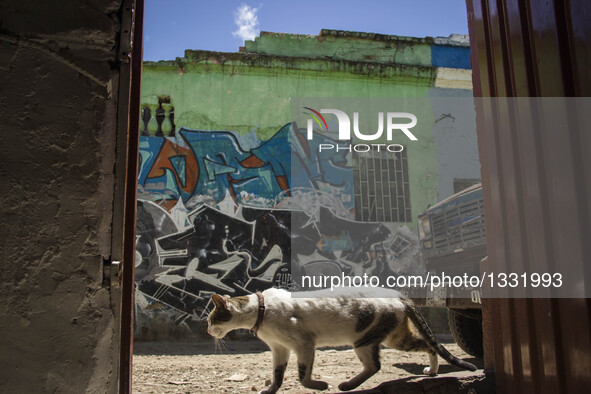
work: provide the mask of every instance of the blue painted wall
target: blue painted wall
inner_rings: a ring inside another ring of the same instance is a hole
[[[436,67],[441,67],[465,69],[471,69],[470,56],[470,47],[455,47],[451,46],[431,45],[431,57],[432,65]]]

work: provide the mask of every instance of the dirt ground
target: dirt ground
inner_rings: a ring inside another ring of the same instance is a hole
[[[213,341],[208,343],[156,342],[134,342],[133,393],[254,393],[267,387],[272,377],[271,354],[266,345],[258,340],[252,341],[227,341],[224,349],[216,348]],[[361,364],[352,349],[325,349],[317,350],[313,373],[315,378],[327,381],[330,386],[326,393],[340,392],[337,388],[339,383],[361,372]],[[358,388],[369,389],[387,381],[421,374],[424,367],[428,365],[428,356],[423,353],[410,353],[384,348],[381,352],[382,370]],[[297,359],[292,353],[280,392],[296,394],[311,393],[315,391],[301,387],[297,377]],[[482,361],[465,354],[448,336],[438,338],[452,354],[471,362],[482,368]],[[440,358],[440,375],[458,370]]]

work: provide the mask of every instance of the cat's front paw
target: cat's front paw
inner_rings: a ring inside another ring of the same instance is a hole
[[[262,390],[257,393],[259,394],[275,394],[279,389],[279,387],[277,385],[273,384],[266,389],[267,390]]]
[[[435,370],[432,371],[430,367],[425,367],[423,370],[424,375],[433,376],[437,374],[437,371]]]

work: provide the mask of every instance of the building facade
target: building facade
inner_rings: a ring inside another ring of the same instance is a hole
[[[293,287],[292,269],[309,274],[411,273],[422,272],[417,257],[416,218],[426,207],[450,195],[461,185],[478,182],[480,171],[473,118],[457,116],[471,97],[470,51],[465,37],[415,38],[322,29],[318,36],[263,32],[235,53],[187,50],[184,57],[171,61],[145,62],[143,72],[136,261],[136,338],[154,338],[183,333],[206,317],[211,293],[239,295],[274,286]],[[326,133],[315,133],[313,142],[304,139],[304,125],[293,122],[292,105],[298,98],[373,99],[414,98],[427,100],[432,116],[429,127],[423,130],[418,142],[406,145],[403,151],[394,155],[360,155],[344,150],[317,154],[318,143],[338,143],[331,134],[336,124],[328,122]],[[322,220],[338,224],[339,231],[321,226]],[[317,231],[309,232],[309,223],[316,223]],[[369,247],[373,252],[360,253],[361,247]],[[291,242],[295,238],[306,242]]]

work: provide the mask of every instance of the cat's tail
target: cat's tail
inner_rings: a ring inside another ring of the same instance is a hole
[[[437,341],[431,329],[426,322],[424,318],[411,301],[407,299],[400,299],[404,304],[409,317],[422,335],[429,346],[438,354],[449,363],[458,367],[472,371],[474,371],[478,368],[473,364],[460,359],[453,355]]]

